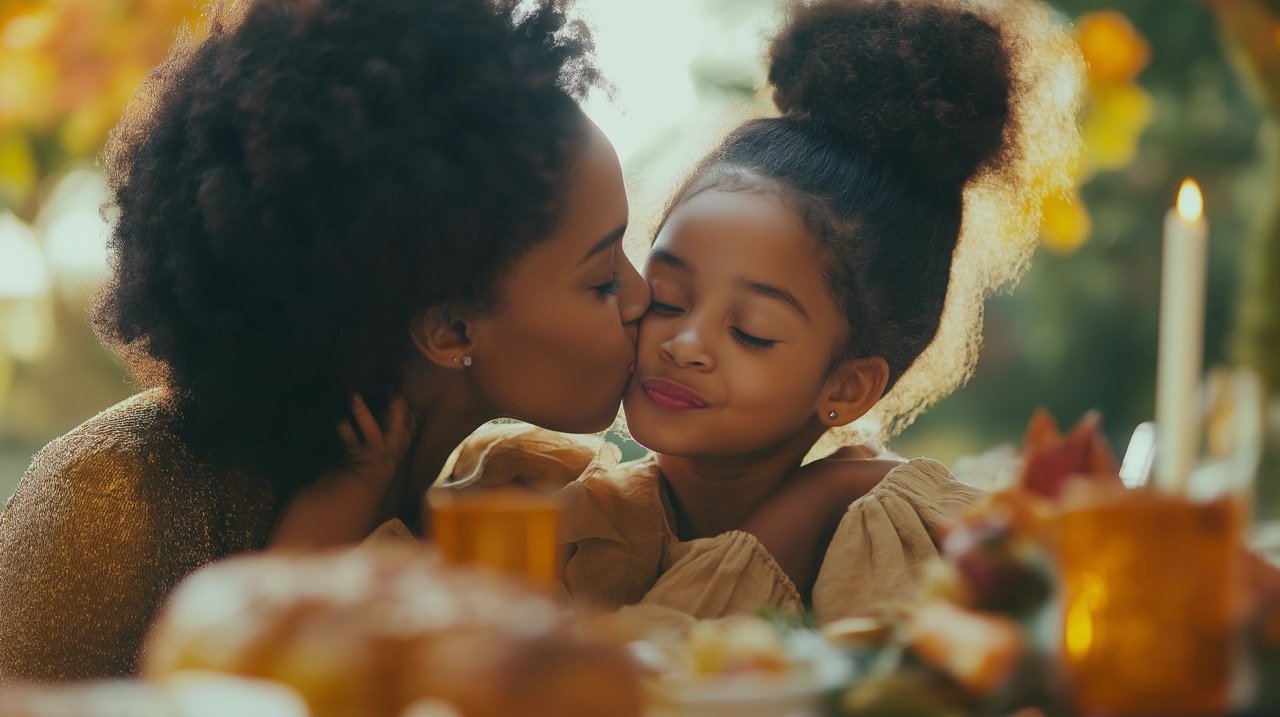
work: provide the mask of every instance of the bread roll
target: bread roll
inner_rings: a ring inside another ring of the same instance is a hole
[[[450,704],[464,717],[528,716],[584,717],[598,715],[640,717],[643,692],[637,670],[622,648],[578,637],[559,605],[516,584],[490,575],[441,566],[430,552],[406,546],[367,546],[361,549],[316,555],[278,554],[238,557],[203,569],[180,586],[150,634],[144,656],[144,674],[151,679],[181,670],[200,669],[277,680],[293,687],[307,702],[316,717],[397,717],[434,700]]]

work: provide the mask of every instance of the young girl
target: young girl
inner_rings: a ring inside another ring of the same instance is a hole
[[[792,476],[823,435],[849,425],[892,396],[900,407],[912,402],[892,392],[938,335],[950,284],[978,284],[985,279],[952,271],[961,235],[1003,230],[1002,241],[1026,246],[1035,226],[1024,220],[978,224],[967,215],[966,189],[984,186],[1012,212],[1039,201],[1023,187],[1037,146],[1074,147],[1069,111],[1077,61],[1042,8],[1008,4],[996,15],[978,13],[962,3],[830,0],[798,7],[772,46],[769,76],[781,116],[750,121],[735,130],[698,167],[674,197],[658,230],[645,271],[653,301],[640,326],[636,369],[623,403],[630,433],[653,454],[637,462],[595,469],[562,489],[570,554],[564,581],[576,604],[607,610],[635,604],[658,605],[703,619],[769,606],[785,610],[811,606],[822,621],[861,614],[912,596],[923,565],[936,554],[933,538],[982,495],[932,460],[893,461],[854,455],[805,478]],[[523,429],[505,429],[471,444],[472,473],[485,474],[484,459],[537,440],[544,452],[555,438]],[[1030,121],[1023,114],[1057,77],[1060,113]],[[1028,76],[1019,55],[1048,49],[1063,72]],[[1010,36],[1013,20],[1041,22],[1040,45]]]

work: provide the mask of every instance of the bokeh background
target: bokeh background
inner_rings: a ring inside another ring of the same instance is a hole
[[[1089,65],[1087,99],[1081,118],[1087,146],[1076,192],[1047,203],[1041,242],[1030,271],[1016,287],[988,303],[984,353],[969,384],[935,406],[891,444],[902,455],[929,455],[947,462],[1017,440],[1032,409],[1044,405],[1064,422],[1097,408],[1113,443],[1122,451],[1131,430],[1153,413],[1161,221],[1183,176],[1193,176],[1204,189],[1210,233],[1206,347],[1207,363],[1243,362],[1259,368],[1273,391],[1280,389],[1280,241],[1275,222],[1280,77],[1280,0],[1060,0],[1053,5],[1072,25]],[[106,275],[104,185],[95,160],[126,100],[165,51],[181,23],[201,23],[200,6],[179,0],[0,0],[0,500],[11,493],[34,450],[135,390],[117,360],[97,343],[86,321],[86,304]],[[699,152],[735,121],[768,110],[762,62],[765,38],[778,19],[778,0],[578,0],[579,12],[595,27],[599,61],[614,89],[591,97],[586,110],[615,142],[628,177],[637,227],[628,246],[642,257],[646,225]]]

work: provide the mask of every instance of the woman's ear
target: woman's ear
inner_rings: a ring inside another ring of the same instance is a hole
[[[410,328],[411,339],[416,349],[424,358],[444,368],[459,369],[470,364],[469,358],[472,347],[466,320],[446,309],[432,308],[422,312],[412,320]]]
[[[889,369],[886,361],[880,357],[862,357],[843,361],[833,370],[817,407],[818,419],[827,426],[843,426],[855,421],[870,410],[882,397],[888,382]]]

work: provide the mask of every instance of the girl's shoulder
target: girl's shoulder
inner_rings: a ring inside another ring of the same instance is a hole
[[[986,493],[957,479],[944,464],[932,459],[916,458],[899,463],[886,472],[880,481],[858,499],[850,503],[850,510],[865,510],[872,506],[893,503],[911,507],[911,511],[932,524],[948,524],[959,518],[960,514]]]
[[[915,596],[926,565],[938,555],[938,541],[985,492],[957,480],[944,465],[931,459],[918,458],[901,463],[887,472],[871,490],[848,505],[827,547],[813,587],[813,605],[820,618],[825,622],[844,617],[870,615],[887,605],[908,601]]]

